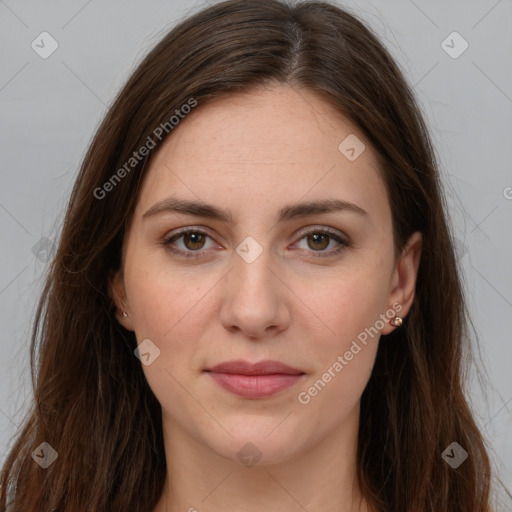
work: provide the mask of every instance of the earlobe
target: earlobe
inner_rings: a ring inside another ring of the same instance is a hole
[[[418,231],[411,235],[400,255],[397,262],[393,277],[393,287],[389,299],[389,303],[394,305],[392,308],[396,311],[397,315],[390,319],[388,323],[382,331],[382,334],[388,334],[400,326],[411,308],[414,298],[418,271],[421,258],[422,244],[422,234]],[[394,307],[399,305],[400,309]]]
[[[124,284],[120,270],[113,275],[109,281],[108,287],[109,295],[113,302],[116,308],[116,318],[120,325],[121,325],[128,330],[133,330],[132,323],[127,306],[125,305],[126,299]]]

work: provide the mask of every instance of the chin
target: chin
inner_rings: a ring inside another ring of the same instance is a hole
[[[262,425],[258,425],[249,417],[246,422],[238,422],[236,426],[225,425],[232,437],[226,434],[220,438],[203,440],[210,448],[214,452],[222,458],[239,463],[248,467],[277,464],[288,461],[302,449],[305,449],[305,440],[297,432],[277,426],[283,421],[284,417],[274,418],[270,429],[268,420]],[[305,430],[301,429],[301,433],[303,436]]]

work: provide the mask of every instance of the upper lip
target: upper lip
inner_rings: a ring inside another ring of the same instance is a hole
[[[301,375],[305,373],[302,371],[280,362],[271,360],[265,360],[254,363],[242,360],[231,360],[216,365],[205,370],[210,372],[231,374],[250,375],[263,375],[280,374]]]

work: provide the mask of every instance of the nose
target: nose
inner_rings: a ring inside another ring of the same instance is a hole
[[[290,291],[283,282],[283,277],[280,273],[278,264],[272,258],[269,250],[264,250],[255,261],[249,262],[245,260],[237,254],[233,253],[233,263],[234,267],[227,275],[224,281],[223,300],[220,313],[221,322],[225,329],[232,333],[240,333],[253,340],[259,340],[271,337],[287,329],[290,321],[289,301]]]

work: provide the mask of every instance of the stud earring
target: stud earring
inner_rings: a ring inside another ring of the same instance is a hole
[[[124,318],[127,318],[128,316],[128,315],[124,310],[122,313]]]
[[[396,326],[401,326],[403,322],[403,321],[402,317],[398,316],[396,316],[390,320],[390,324]]]

